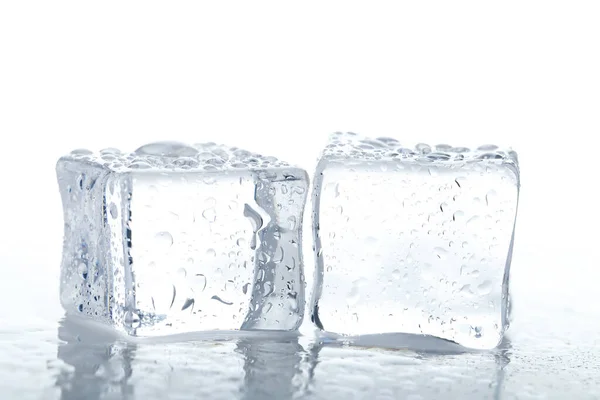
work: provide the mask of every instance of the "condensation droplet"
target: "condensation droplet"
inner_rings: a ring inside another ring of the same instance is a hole
[[[115,203],[111,202],[109,206],[109,210],[110,214],[113,219],[117,219],[118,215],[118,211],[117,207]]]
[[[165,232],[160,232],[155,235],[155,245],[160,249],[165,250],[171,247],[173,243],[173,239],[172,235],[168,232],[164,231]]]
[[[453,214],[453,221],[460,221],[464,216],[464,212],[459,210]]]
[[[87,279],[87,265],[83,262],[78,265],[78,273],[84,278],[82,279]]]
[[[194,292],[196,291],[201,292],[205,290],[207,284],[207,280],[204,274],[196,274],[193,279],[191,288]]]
[[[493,189],[489,191],[488,192],[485,197],[486,205],[489,206],[490,206],[491,203],[493,206],[494,200],[495,200],[497,196],[497,192]]]
[[[234,304],[232,302],[228,302],[222,299],[219,296],[215,295],[214,295],[210,298],[212,299],[220,302],[226,305],[230,305]]]
[[[216,211],[214,207],[210,207],[212,208],[205,209],[202,213],[203,218],[209,222],[211,223],[215,222],[217,214],[216,215]]]
[[[186,309],[191,307],[191,311],[193,311],[193,308],[195,301],[193,298],[187,298],[184,303],[181,310],[186,310]]]
[[[471,293],[471,285],[469,284],[465,285],[464,285],[460,288],[460,292],[465,293]]]
[[[273,256],[273,259],[272,259],[275,264],[278,264],[282,262],[284,258],[284,249],[281,245],[280,247],[278,247]]]
[[[263,219],[257,211],[253,209],[250,205],[246,204],[245,203],[243,215],[249,219],[252,225],[253,233],[251,241],[250,246],[252,250],[256,249],[257,243],[257,233],[262,227],[263,223]]]
[[[289,229],[293,231],[294,230],[296,229],[297,220],[295,216],[290,216],[288,219]]]
[[[211,248],[206,251],[206,254],[211,257],[216,257],[216,251],[213,249]]]
[[[477,288],[479,294],[482,295],[486,295],[490,293],[491,293],[492,288],[492,284],[491,281],[487,280],[486,280],[480,284]]]
[[[435,246],[434,251],[436,255],[439,259],[445,259],[446,255],[447,257],[448,251],[445,249],[440,247],[436,247]]]

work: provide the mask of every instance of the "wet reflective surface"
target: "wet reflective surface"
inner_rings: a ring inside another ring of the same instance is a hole
[[[366,337],[353,344],[329,340],[319,341],[293,334],[256,333],[252,334],[224,333],[214,336],[184,336],[127,342],[102,327],[69,318],[54,324],[3,329],[0,335],[0,385],[3,399],[186,399],[190,398],[219,399],[307,398],[312,399],[386,399],[483,398],[488,399],[568,398],[597,398],[600,394],[600,338],[598,324],[580,316],[564,314],[553,329],[538,331],[532,328],[546,326],[549,320],[537,315],[513,331],[512,338],[495,351],[472,352],[449,343],[418,336],[401,335],[384,337]]]

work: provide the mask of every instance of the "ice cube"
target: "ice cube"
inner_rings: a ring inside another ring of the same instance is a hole
[[[519,186],[519,171],[516,153],[488,145],[472,150],[444,145],[403,147],[394,139],[383,138],[372,140],[350,133],[333,134],[318,165],[314,181],[314,201],[313,226],[315,237],[316,266],[314,294],[311,301],[312,319],[318,327],[328,332],[350,336],[396,332],[434,335],[471,348],[493,348],[499,344],[508,325],[509,300],[508,287]]]
[[[58,161],[57,173],[64,211],[65,230],[61,277],[61,301],[67,312],[87,316],[110,324],[131,335],[150,336],[209,330],[263,329],[272,330],[295,330],[302,322],[304,299],[303,264],[301,252],[301,228],[308,183],[307,172],[275,159],[211,143],[191,146],[173,142],[147,144],[129,155],[114,149],[106,149],[96,153],[78,149]]]

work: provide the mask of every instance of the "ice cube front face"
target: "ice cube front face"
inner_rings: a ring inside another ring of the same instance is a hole
[[[383,138],[372,140],[347,133],[333,135],[321,158],[315,175],[313,224],[316,258],[315,284],[311,304],[313,321],[321,330],[344,335],[357,335],[398,332],[430,335],[454,341],[466,347],[484,349],[493,348],[499,344],[508,325],[509,302],[508,283],[519,188],[519,171],[516,153],[502,151],[493,146],[483,146],[475,150],[441,145],[432,147],[422,144],[406,149],[395,140]]]
[[[241,150],[212,144],[187,145],[169,142],[148,144],[130,154],[123,154],[115,149],[106,149],[97,154],[84,150],[77,150],[59,160],[57,166],[58,181],[63,203],[65,230],[61,277],[61,303],[68,313],[78,314],[111,324],[129,335],[152,336],[211,330],[264,329],[271,330],[295,330],[303,320],[304,296],[303,262],[301,252],[301,229],[308,182],[306,172],[270,157],[264,157]]]

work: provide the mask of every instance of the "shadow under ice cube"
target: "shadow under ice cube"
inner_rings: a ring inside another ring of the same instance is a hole
[[[64,208],[65,232],[61,276],[61,301],[67,312],[87,316],[110,324],[130,335],[149,336],[210,330],[264,329],[271,330],[295,330],[302,322],[304,299],[303,264],[301,252],[301,229],[308,182],[306,172],[276,159],[209,143],[190,146],[173,142],[147,144],[129,155],[114,149],[106,149],[97,154],[84,150],[77,150],[57,161],[57,175]]]
[[[314,182],[314,202],[313,225],[315,236],[316,266],[315,284],[312,302],[312,319],[319,328],[329,332],[350,336],[397,332],[433,335],[473,348],[493,348],[499,344],[508,325],[509,303],[508,283],[519,188],[519,171],[516,153],[501,151],[495,146],[482,146],[475,150],[439,145],[433,148],[423,144],[410,148],[402,147],[396,140],[384,138],[372,140],[349,133],[333,135],[318,165]]]

